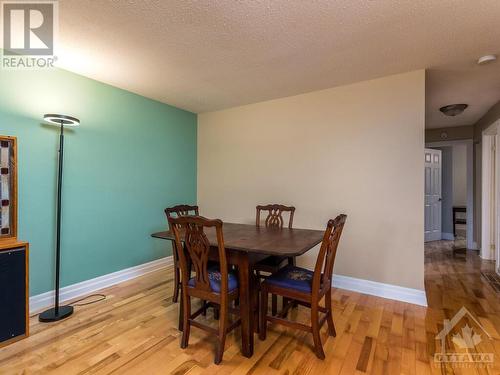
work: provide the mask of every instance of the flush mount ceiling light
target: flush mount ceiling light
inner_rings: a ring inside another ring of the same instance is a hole
[[[45,114],[43,118],[45,121],[51,124],[57,125],[61,125],[69,127],[75,127],[80,125],[80,120],[74,117],[66,115],[54,114]]]
[[[486,55],[481,57],[480,57],[477,62],[478,65],[486,65],[486,64],[494,62],[497,58],[496,55]]]
[[[441,112],[447,116],[455,116],[460,114],[469,106],[466,104],[452,104],[450,105],[444,106],[439,109]]]

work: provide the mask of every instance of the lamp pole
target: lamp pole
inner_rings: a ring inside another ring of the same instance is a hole
[[[56,254],[55,277],[55,296],[54,307],[47,310],[39,315],[39,322],[52,322],[60,320],[70,316],[73,312],[73,307],[69,305],[64,306],[60,306],[60,267],[61,245],[61,234],[62,198],[63,167],[64,153],[64,126],[75,126],[79,125],[79,120],[69,116],[61,115],[45,115],[44,119],[49,122],[60,126],[58,158],[57,202],[56,213]]]
[[[59,300],[60,278],[60,248],[61,226],[61,213],[62,191],[63,164],[64,150],[64,130],[63,121],[61,120],[59,141],[58,170],[57,198],[56,228],[56,269],[55,292],[55,315],[58,316],[59,314]]]

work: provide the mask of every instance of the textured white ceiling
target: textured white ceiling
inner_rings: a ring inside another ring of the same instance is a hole
[[[204,112],[291,95],[423,68],[430,68],[430,110],[441,103],[449,104],[457,87],[455,79],[470,76],[446,68],[455,63],[469,64],[483,54],[500,52],[500,0],[404,0],[336,0],[258,0],[252,1],[218,0],[195,1],[191,0],[60,0],[60,38],[59,65],[66,69],[166,103],[196,112]],[[475,84],[475,90],[468,90],[468,84],[459,87],[465,94],[455,98],[471,103],[470,117],[454,121],[471,122],[473,110],[485,107],[493,100],[490,95],[476,96],[479,85],[491,88],[492,80],[498,86],[498,76]],[[452,121],[429,114],[428,126],[451,125]],[[433,98],[434,90],[443,94]]]
[[[462,63],[452,64],[427,70],[426,93],[426,128],[432,128],[472,125],[496,103],[500,100],[500,61],[479,67],[473,60]],[[464,103],[469,105],[463,114],[453,117],[446,116],[439,111],[440,107],[450,104],[457,104]]]

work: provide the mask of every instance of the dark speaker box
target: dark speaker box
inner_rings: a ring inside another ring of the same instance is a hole
[[[12,244],[0,243],[0,346],[19,340],[27,336],[29,331],[28,320],[29,311],[28,294],[28,245],[17,242]]]

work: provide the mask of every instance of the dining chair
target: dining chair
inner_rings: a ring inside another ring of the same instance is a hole
[[[286,211],[289,216],[288,223],[288,227],[290,230],[293,226],[293,220],[295,211],[295,207],[278,204],[270,204],[266,205],[260,205],[256,206],[256,226],[261,227],[261,211],[267,211],[267,215],[264,221],[265,228],[275,228],[280,229],[284,227],[285,221],[283,215]],[[260,279],[264,279],[268,276],[262,274],[262,272],[272,274],[277,272],[282,268],[288,265],[295,265],[295,258],[293,257],[269,256],[254,265],[254,269],[258,278]],[[277,295],[272,295],[272,312],[275,316],[277,312]],[[282,303],[286,305],[286,300]]]
[[[320,360],[325,358],[320,336],[320,330],[323,324],[327,322],[329,335],[335,337],[336,333],[332,313],[332,277],[335,258],[340,238],[347,216],[342,213],[333,220],[329,220],[323,238],[315,266],[314,271],[294,266],[287,266],[266,279],[261,286],[260,339],[265,340],[268,321],[312,333],[315,353]],[[311,326],[292,321],[286,319],[287,312],[294,301],[311,309]],[[280,295],[290,300],[277,317],[267,315],[268,297],[269,293]],[[325,307],[320,306],[320,300],[325,297]],[[319,319],[320,312],[324,315]]]
[[[184,205],[178,205],[171,207],[167,208],[164,210],[168,221],[171,217],[178,217],[190,215],[190,214],[199,215],[199,210],[198,206]],[[174,264],[174,291],[172,299],[173,303],[177,303],[179,295],[181,289],[180,272],[178,261],[178,257],[176,249],[175,243],[176,242],[172,241],[172,249]]]
[[[182,216],[175,218],[170,217],[169,222],[174,233],[177,249],[181,249],[178,254],[181,273],[181,285],[182,321],[183,327],[182,331],[181,348],[188,347],[191,326],[197,327],[215,335],[218,340],[214,362],[218,365],[222,360],[227,332],[228,333],[242,322],[239,318],[229,324],[229,312],[237,314],[237,310],[232,308],[231,304],[239,295],[237,277],[235,273],[228,271],[228,266],[222,231],[223,223],[220,219],[212,220],[199,216]],[[219,313],[218,328],[216,329],[195,320],[196,317],[203,313],[204,305],[192,314],[191,310],[191,296],[218,306]],[[215,229],[217,241],[218,265],[209,264],[210,244],[204,230],[212,230]],[[195,276],[190,277],[190,268],[188,264],[188,259]]]

